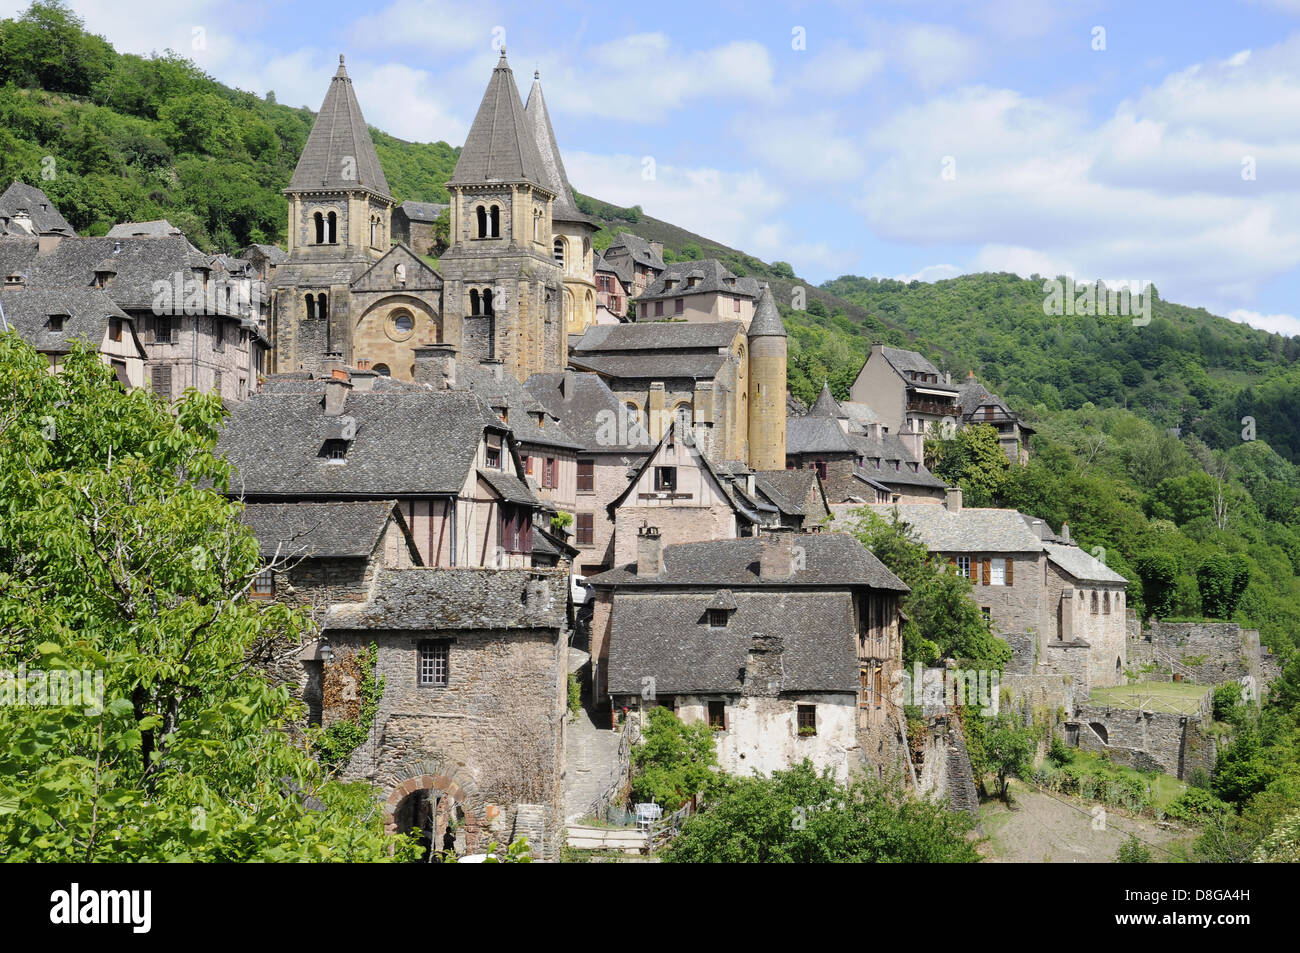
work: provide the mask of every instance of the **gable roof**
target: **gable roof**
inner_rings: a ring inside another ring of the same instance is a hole
[[[630,475],[626,486],[605,508],[612,515],[632,491],[647,468],[652,465],[670,439],[676,440],[676,434],[680,421],[674,417],[660,439]],[[750,515],[732,494],[730,482],[723,478],[704,452],[694,444],[694,440],[683,439],[676,442],[688,448],[691,456],[714,483],[720,494],[732,504],[732,509],[750,519]],[[681,465],[679,460],[674,466]]]
[[[744,686],[743,676],[755,638],[780,641],[781,653],[779,684],[768,687],[787,692],[856,692],[858,680],[858,666],[852,636],[853,600],[850,592],[748,592],[732,593],[736,607],[722,629],[708,626],[709,594],[655,594],[616,592],[612,605],[608,673],[608,690],[615,694],[640,694],[645,676],[653,678],[657,693],[715,692],[740,693]]]
[[[571,348],[574,354],[587,354],[591,352],[645,352],[663,350],[701,350],[716,354],[722,349],[729,349],[738,335],[744,332],[743,324],[735,321],[703,322],[671,321],[644,321],[632,323],[590,326]]]
[[[879,438],[863,434],[849,434],[847,438],[849,444],[863,461],[855,466],[855,472],[859,475],[886,485],[903,485],[939,488],[946,484],[930,473],[922,461],[917,459],[895,434],[882,433]],[[900,462],[896,470],[893,465],[894,460]],[[910,464],[916,464],[916,471],[912,470]],[[878,466],[874,460],[880,461]]]
[[[624,406],[599,374],[576,371],[537,373],[528,378],[525,387],[559,421],[565,433],[585,451],[615,453],[623,452],[646,453],[651,449],[648,438],[644,441],[634,440],[635,432],[629,426],[617,427]],[[627,443],[609,442],[609,436],[629,438]],[[614,424],[614,432],[610,431],[611,420]]]
[[[288,260],[288,254],[277,245],[252,243],[240,254],[246,259],[254,257],[254,252],[258,253],[261,257],[273,264],[279,264]]]
[[[384,387],[348,393],[341,418],[324,415],[326,380],[294,376],[269,379],[260,392],[233,408],[216,447],[239,471],[232,479],[232,492],[243,492],[251,497],[365,497],[380,498],[459,494],[475,465],[479,444],[487,428],[501,433],[506,429],[476,395],[461,391],[437,391],[417,386]],[[344,464],[332,463],[320,456],[325,439],[338,439],[340,423],[350,417],[355,423],[355,433]]]
[[[113,238],[134,237],[160,237],[177,236],[183,234],[181,230],[166,220],[154,220],[145,222],[129,222],[116,224],[107,232],[105,237]]]
[[[622,248],[626,250],[630,259],[649,268],[662,271],[666,266],[661,253],[648,240],[629,232],[620,232],[614,238],[606,249],[606,253]],[[626,281],[630,281],[632,273],[629,269]],[[615,255],[614,258],[620,259],[624,256]],[[611,260],[609,264],[614,265]]]
[[[390,519],[396,519],[409,543],[409,532],[395,500],[345,502],[300,502],[246,503],[241,514],[241,521],[252,529],[265,559],[279,551],[280,557],[333,558],[368,557],[374,552]],[[416,557],[419,552],[410,546]]]
[[[518,442],[578,450],[581,445],[532,393],[511,374],[502,372],[498,378],[494,370],[483,366],[476,366],[467,363],[456,365],[456,387],[466,389],[478,394],[491,409],[504,408],[507,412],[507,424]],[[536,417],[539,413],[551,417],[551,421],[540,427]]]
[[[534,138],[528,127],[517,87],[503,48],[458,159],[448,186],[481,185],[487,183],[526,183],[546,189],[545,175]]]
[[[441,215],[449,209],[449,205],[445,204],[418,202],[407,200],[398,206],[411,222],[436,222]]]
[[[405,244],[397,242],[352,282],[352,289],[359,291],[371,290],[392,291],[403,289],[410,291],[436,291],[441,289],[444,283],[440,274]],[[392,272],[397,263],[407,264],[406,284],[398,284]]]
[[[1044,542],[1043,547],[1050,561],[1080,582],[1096,582],[1126,584],[1128,580],[1076,545]]]
[[[766,496],[784,513],[796,516],[824,516],[830,513],[821,482],[816,471],[812,469],[754,471],[755,487]],[[817,513],[808,513],[810,497],[817,499],[823,505]]]
[[[909,371],[937,375],[942,381],[942,375],[932,363],[916,351],[885,346],[881,348],[881,355],[892,367],[905,377]]]
[[[814,415],[810,413],[799,417],[788,417],[786,423],[786,451],[789,456],[810,453],[840,453],[849,454],[855,452],[848,438],[834,417]]]
[[[943,503],[924,504],[871,504],[869,508],[888,521],[896,509],[900,518],[912,526],[927,548],[937,553],[966,552],[1042,552],[1044,544],[1030,529],[1017,511],[1008,509],[962,507],[959,512],[953,512]]]
[[[755,278],[737,276],[716,259],[705,259],[676,262],[668,265],[636,300],[641,301],[683,297],[714,292],[752,298],[759,298],[760,288]],[[698,279],[695,287],[687,287],[691,278]],[[676,281],[675,287],[668,287],[668,282]]]
[[[365,629],[397,631],[444,630],[562,629],[565,625],[568,602],[568,570],[439,568],[418,567],[409,569],[383,569],[378,574],[373,598],[364,603],[335,604],[327,612],[325,627],[332,630]]]
[[[542,184],[556,195],[553,205],[552,218],[556,221],[595,224],[591,218],[578,210],[563,163],[542,91],[539,73],[535,71],[533,82],[524,111],[526,125],[531,131],[540,162],[542,177]]]
[[[73,236],[77,233],[42,190],[15,179],[0,195],[0,235],[55,234]],[[19,213],[24,213],[31,219],[32,233],[12,224],[12,220]]]
[[[365,190],[391,201],[391,193],[344,63],[344,57],[340,55],[338,69],[333,77],[286,192],[325,190],[334,191]]]
[[[796,534],[791,543],[803,550],[803,566],[789,579],[761,580],[758,573],[762,547],[767,543],[766,537],[747,537],[668,545],[663,548],[664,572],[657,576],[638,576],[634,564],[612,569],[588,579],[591,585],[613,587],[707,587],[795,589],[820,586],[865,587],[905,592],[909,589],[852,535],[838,532]]]
[[[102,343],[110,317],[122,320],[134,340],[139,358],[145,359],[145,351],[134,337],[133,322],[103,291],[92,289],[44,289],[24,288],[19,290],[0,290],[0,303],[6,320],[22,339],[42,353],[51,354],[69,353],[73,340],[83,339],[97,349]],[[62,331],[52,331],[49,326],[49,318],[54,315],[66,316]]]

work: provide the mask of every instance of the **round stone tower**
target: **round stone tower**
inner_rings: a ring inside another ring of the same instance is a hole
[[[781,470],[785,469],[786,437],[787,336],[769,287],[765,284],[762,289],[753,319],[748,330],[749,356],[748,433],[749,465],[752,470]]]

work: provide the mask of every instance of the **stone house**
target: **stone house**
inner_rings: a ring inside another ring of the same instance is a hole
[[[818,473],[811,469],[797,470],[770,470],[753,472],[753,489],[777,508],[779,515],[779,525],[796,530],[810,530],[828,520],[832,515],[824,485]]]
[[[756,303],[761,290],[754,278],[737,276],[715,259],[677,262],[667,265],[654,281],[636,298],[638,321],[673,319],[694,322],[739,322],[747,329],[754,316]]]
[[[930,426],[950,417],[955,427],[962,417],[958,389],[952,386],[950,376],[942,373],[924,357],[914,351],[873,344],[869,355],[850,389],[852,401],[866,404],[874,410],[884,430],[901,438],[918,460],[923,456],[924,434]]]
[[[255,385],[265,344],[240,297],[245,289],[241,283],[214,277],[211,259],[196,250],[183,235],[84,238],[52,236],[0,241],[0,268],[6,287],[80,292],[91,288],[103,292],[115,305],[133,319],[137,334],[146,351],[145,383],[163,396],[173,400],[189,387],[218,393],[229,402],[243,400]]]
[[[477,394],[397,381],[366,372],[333,369],[326,379],[305,374],[272,376],[258,394],[233,410],[217,445],[238,471],[230,492],[250,502],[397,500],[425,566],[526,568],[532,561],[534,519],[542,504],[527,486],[517,444],[508,428]]]
[[[972,597],[995,631],[1011,644],[1020,670],[1028,674],[1035,672],[1070,674],[1078,680],[1078,697],[1086,696],[1089,685],[1105,686],[1123,683],[1126,636],[1125,609],[1126,580],[1099,560],[1070,542],[1067,525],[1057,537],[1044,522],[1008,509],[962,507],[960,488],[952,487],[944,504],[875,504],[869,508],[886,521],[896,516],[909,525],[930,551],[945,557],[956,572],[972,581]]]
[[[76,232],[41,189],[16,180],[0,195],[0,238],[7,237],[27,238],[44,236],[50,239],[75,236]]]
[[[623,295],[625,309],[627,300],[638,298],[653,284],[666,267],[663,257],[663,243],[658,241],[647,240],[628,232],[619,232],[602,254],[602,258],[609,271],[620,283],[621,289],[609,289]]]
[[[972,371],[959,390],[959,401],[962,411],[961,426],[984,424],[994,427],[998,433],[999,443],[1011,464],[1025,465],[1029,458],[1029,438],[1035,432],[1033,428],[1022,422],[1019,416],[1010,410],[1005,403],[976,380]]]
[[[844,534],[769,533],[756,539],[724,540],[667,546],[652,526],[641,531],[636,563],[594,577],[593,659],[597,661],[597,691],[609,694],[614,714],[641,719],[650,706],[671,706],[684,721],[705,721],[715,730],[721,768],[739,775],[787,768],[806,757],[842,778],[866,759],[858,737],[894,717],[889,690],[901,664],[899,601],[907,588],[855,540]]]
[[[877,421],[859,425],[830,394],[825,383],[818,399],[805,415],[788,417],[786,424],[786,467],[790,469],[814,469],[824,483],[827,498],[832,505],[846,503],[922,502],[943,499],[944,483],[930,473],[921,460],[896,436],[886,433]]]
[[[394,207],[392,214],[392,236],[395,241],[405,245],[418,255],[436,258],[445,248],[435,228],[440,219],[449,213],[449,205],[414,201],[405,201]]]
[[[565,433],[578,444],[575,466],[573,545],[578,549],[574,570],[583,576],[603,571],[614,566],[614,519],[608,508],[610,503],[627,489],[630,474],[638,469],[654,446],[633,421],[629,423],[626,409],[599,375],[570,369],[561,372],[533,374],[526,383],[527,389],[561,425]]]
[[[617,324],[627,320],[629,298],[626,285],[616,268],[608,263],[601,252],[596,252],[593,269],[597,292],[596,324]]]
[[[504,844],[526,834],[536,857],[556,859],[563,832],[562,786],[566,733],[568,576],[564,571],[521,569],[500,570],[411,568],[380,571],[370,600],[335,604],[328,613],[324,633],[333,660],[307,662],[324,698],[323,722],[356,715],[360,704],[346,686],[362,677],[356,657],[372,643],[378,648],[374,671],[386,681],[371,733],[351,758],[343,777],[368,781],[379,789],[390,832],[419,832],[424,845],[454,849],[459,854],[482,852],[490,840]]]
[[[74,340],[81,339],[95,346],[103,362],[113,368],[119,382],[126,388],[139,388],[145,385],[146,352],[135,330],[134,321],[102,291],[93,289],[40,290],[11,285],[0,291],[0,311],[8,325],[47,359],[52,372],[58,372]]]
[[[251,265],[259,280],[268,286],[273,276],[277,267],[287,261],[288,257],[284,250],[275,245],[254,243],[250,245],[240,253],[240,257]]]

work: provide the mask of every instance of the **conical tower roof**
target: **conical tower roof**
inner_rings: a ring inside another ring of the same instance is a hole
[[[525,108],[525,119],[537,149],[544,178],[543,185],[556,194],[552,216],[555,221],[592,223],[591,219],[577,209],[560,153],[543,94],[539,73],[535,71],[534,80]]]
[[[549,190],[538,149],[527,123],[512,72],[503,49],[462,150],[448,186],[480,185],[486,183],[510,183],[523,182]]]
[[[787,336],[773,297],[768,284],[763,284],[754,316],[748,330],[748,337],[765,336]]]
[[[287,191],[366,189],[390,200],[391,194],[352,85],[344,65],[344,57],[340,55],[339,64],[290,182]]]
[[[829,390],[828,382],[825,382],[817,400],[808,412],[809,416],[831,417],[836,418],[842,416],[841,409]]]

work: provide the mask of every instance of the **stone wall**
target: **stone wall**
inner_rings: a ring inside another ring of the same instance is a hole
[[[1151,622],[1138,639],[1131,639],[1128,646],[1129,668],[1138,672],[1148,665],[1153,665],[1152,671],[1142,671],[1142,678],[1170,681],[1175,673],[1196,684],[1215,685],[1251,676],[1259,683],[1261,678],[1259,634],[1257,630],[1244,630],[1236,623],[1183,623]],[[1169,658],[1178,664],[1172,667],[1168,663]]]
[[[969,755],[957,717],[938,716],[928,720],[922,750],[922,763],[917,775],[918,794],[945,802],[951,810],[965,812],[977,817],[979,800]]]
[[[1197,768],[1208,773],[1213,770],[1216,754],[1215,740],[1203,730],[1209,719],[1208,705],[1213,697],[1208,690],[1199,713],[1190,715],[1112,708],[1090,704],[1081,705],[1067,733],[1069,737],[1077,737],[1077,746],[1084,750],[1104,753],[1117,763],[1141,770],[1155,770],[1186,780]]]

